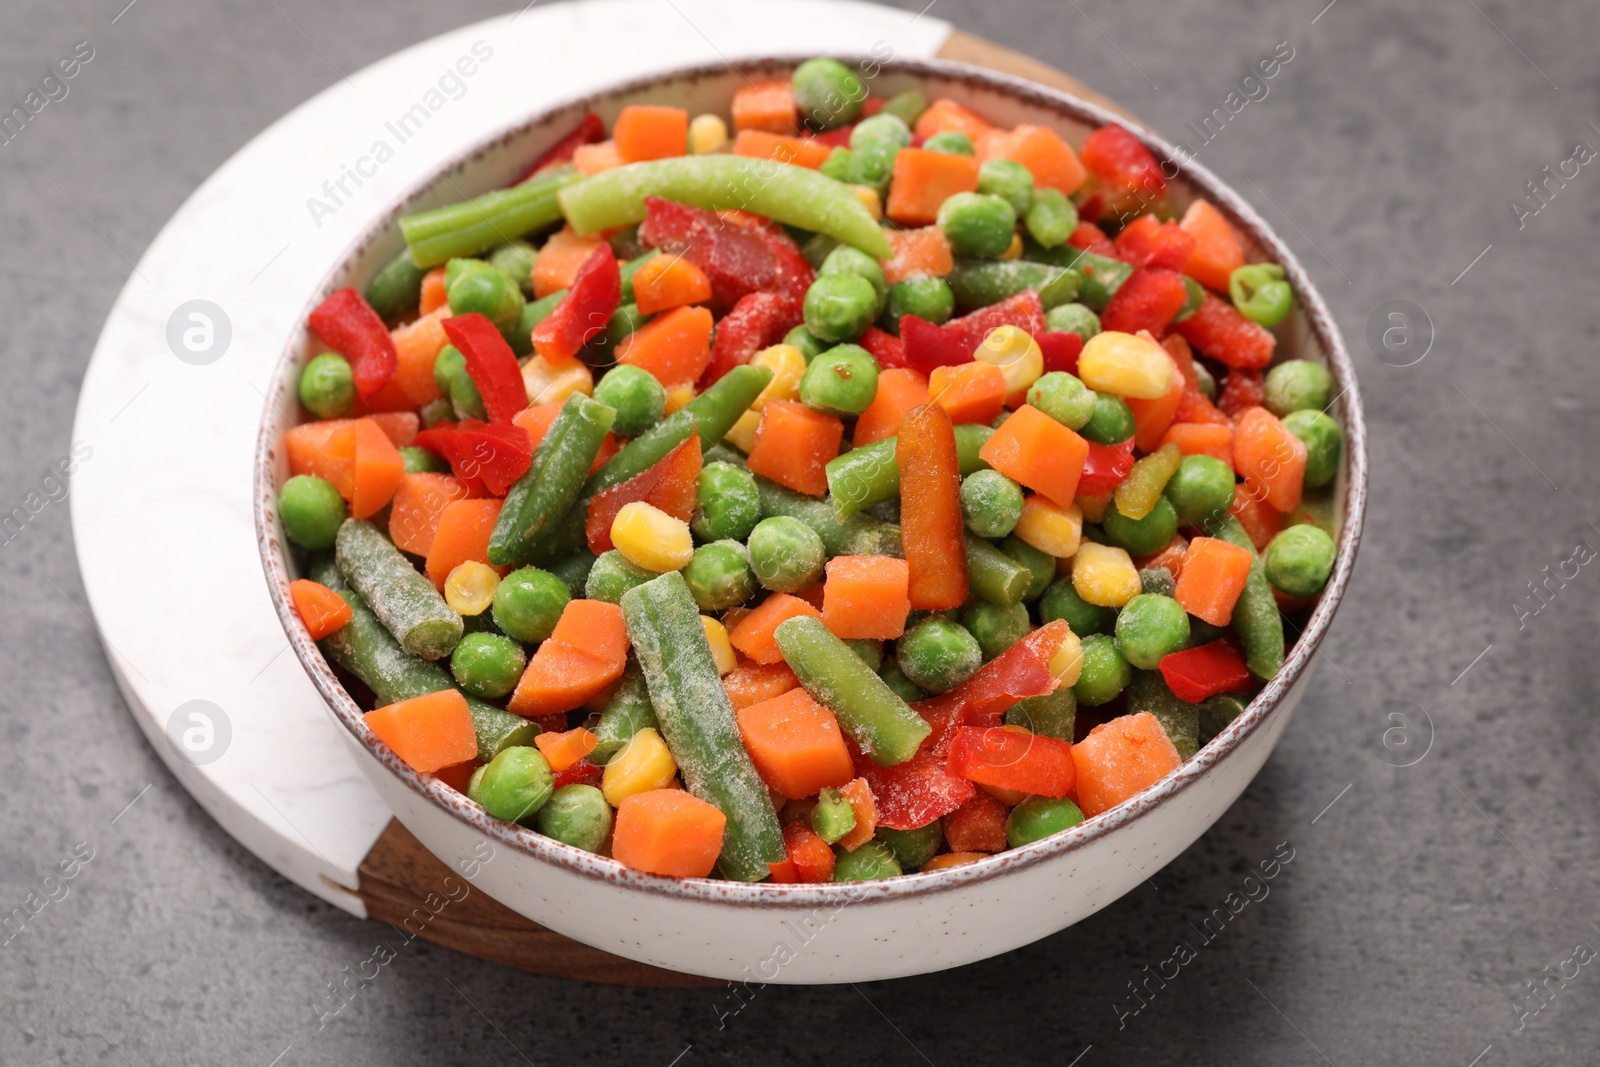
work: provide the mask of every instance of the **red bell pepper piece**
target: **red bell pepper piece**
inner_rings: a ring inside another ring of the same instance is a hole
[[[681,255],[703,271],[712,283],[713,301],[718,310],[730,308],[743,296],[771,285],[779,278],[779,262],[765,241],[749,228],[722,218],[713,212],[655,197],[646,197],[646,217],[639,227],[638,238],[644,246],[656,248],[669,255]]]
[[[876,803],[877,825],[897,830],[909,830],[923,827],[962,806],[975,795],[976,789],[971,782],[951,775],[945,770],[944,760],[925,747],[909,760],[892,767],[882,767],[869,757],[863,755],[851,745],[856,773],[866,780]]]
[[[553,775],[553,787],[558,789],[564,786],[578,784],[598,787],[601,782],[604,768],[584,757]]]
[[[1110,124],[1094,130],[1086,139],[1079,156],[1084,167],[1107,184],[1119,190],[1143,189],[1154,197],[1166,193],[1166,183],[1159,164],[1151,152],[1127,129],[1117,124]]]
[[[881,369],[899,368],[908,366],[904,345],[901,339],[874,326],[869,326],[857,340],[858,344],[872,355]]]
[[[965,557],[960,474],[953,426],[946,410],[935,403],[912,408],[901,421],[894,460],[901,473],[901,515],[904,555],[909,571],[908,592],[910,605],[915,609],[942,610],[959,607],[968,596],[968,578]]]
[[[758,237],[772,254],[777,264],[777,273],[766,289],[785,298],[792,306],[786,310],[793,318],[793,325],[798,325],[803,317],[803,304],[806,293],[815,278],[815,272],[797,244],[777,223],[751,216],[743,222],[744,226]]]
[[[1076,333],[1046,331],[1033,335],[1041,350],[1045,372],[1060,371],[1076,375],[1084,340]]]
[[[1270,331],[1245,317],[1229,302],[1208,293],[1199,308],[1187,318],[1173,325],[1173,329],[1202,353],[1231,367],[1251,369],[1264,368],[1271,362],[1275,347],[1275,337]]]
[[[597,556],[614,547],[610,534],[611,526],[618,512],[629,502],[643,501],[666,513],[687,522],[696,505],[698,478],[703,464],[699,434],[691,434],[686,440],[651,467],[632,478],[599,493],[590,501],[586,523],[586,537],[591,550]]]
[[[1259,370],[1236,368],[1230,370],[1226,377],[1216,405],[1220,411],[1232,419],[1248,408],[1265,406],[1264,374]]]
[[[579,147],[600,142],[605,139],[605,125],[598,115],[591,112],[586,115],[574,129],[541,154],[513,184],[521,184],[543,170],[571,161]]]
[[[1061,797],[1071,792],[1075,783],[1075,770],[1069,743],[1054,738],[1000,728],[961,727],[956,733],[947,760],[947,771],[952,774],[980,784],[1042,796]]]
[[[442,326],[450,342],[464,355],[467,371],[482,397],[489,423],[509,425],[516,414],[528,406],[526,391],[516,356],[496,327],[484,315],[472,313],[443,319]]]
[[[520,426],[485,423],[471,418],[456,423],[442,422],[418,434],[415,443],[438,453],[449,462],[456,477],[469,487],[469,495],[481,495],[484,489],[496,496],[503,496],[530,466],[533,449],[528,433]]]
[[[1081,221],[1067,239],[1067,244],[1073,247],[1107,257],[1115,257],[1116,249],[1109,237],[1093,222]],[[1100,200],[1099,194],[1095,194],[1090,200]]]
[[[772,872],[770,881],[778,884],[823,883],[831,881],[835,864],[835,854],[822,838],[803,822],[791,822],[782,829],[787,854],[784,859],[768,865]]]
[[[698,384],[702,390],[715,382],[735,367],[747,364],[755,353],[782,340],[783,336],[798,323],[798,316],[792,304],[785,296],[772,292],[763,291],[750,293],[740,298],[731,311],[717,323],[710,360]]]
[[[997,726],[1000,714],[1019,700],[1049,694],[1058,687],[1048,665],[1070,629],[1065,620],[1056,620],[1033,631],[982,667],[965,682],[942,695],[916,703],[914,707],[935,729],[923,745],[941,759],[945,756],[956,728],[967,725]]]
[[[1006,299],[953,320],[939,327],[909,314],[901,319],[901,336],[908,365],[926,374],[940,366],[951,366],[971,362],[977,349],[992,330],[1002,325],[1013,325],[1034,336],[1045,331],[1043,308],[1036,291],[1025,290]]]
[[[1127,476],[1133,467],[1134,439],[1130,439],[1115,445],[1089,444],[1089,452],[1077,489],[1077,495],[1085,497],[1093,497],[1112,492]]]
[[[1113,295],[1101,315],[1102,329],[1135,334],[1143,329],[1158,337],[1165,333],[1172,321],[1188,300],[1188,290],[1180,274],[1174,271],[1155,267],[1138,267]]]
[[[1251,675],[1240,652],[1226,639],[1169,654],[1160,660],[1159,669],[1169,688],[1181,700],[1191,703],[1199,703],[1217,694],[1242,691],[1251,687]]]
[[[856,124],[852,123],[835,129],[813,135],[806,139],[831,147],[847,147]]]
[[[346,287],[333,293],[310,313],[309,324],[320,339],[349,362],[358,396],[365,401],[381,390],[395,375],[398,365],[397,349],[383,321],[356,288]]]
[[[620,267],[609,245],[601,244],[584,262],[577,272],[567,294],[550,314],[533,329],[532,342],[537,353],[551,363],[559,365],[576,357],[583,345],[604,331],[620,303],[621,293]]]
[[[1154,215],[1146,214],[1134,219],[1115,238],[1116,257],[1140,267],[1157,267],[1181,272],[1196,244],[1196,239],[1173,221],[1160,222]]]

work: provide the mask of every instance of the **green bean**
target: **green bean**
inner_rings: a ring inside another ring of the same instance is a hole
[[[1239,697],[1231,694],[1218,694],[1200,704],[1198,745],[1202,747],[1207,744],[1246,710],[1246,702]]]
[[[1201,706],[1184,702],[1173,694],[1158,670],[1134,670],[1127,688],[1127,712],[1132,715],[1148,711],[1155,716],[1178,751],[1180,758],[1187,760],[1197,752]]]
[[[1253,561],[1243,590],[1235,605],[1231,624],[1244,647],[1246,663],[1251,672],[1264,680],[1270,680],[1283,665],[1285,645],[1283,626],[1274,594],[1263,565],[1248,535],[1235,516],[1225,513],[1213,522],[1208,522],[1208,532],[1213,536],[1250,551]]]
[[[815,617],[797,616],[777,626],[775,637],[784,658],[808,694],[833,711],[843,729],[867,755],[883,766],[892,766],[910,759],[933,728],[898,696]]]
[[[583,595],[588,599],[620,604],[623,594],[657,576],[656,572],[640,567],[625,558],[620,551],[613,549],[601,554],[595,561],[586,578]]]
[[[1025,248],[1024,258],[1076,269],[1083,279],[1079,301],[1097,313],[1103,312],[1110,299],[1131,274],[1134,268],[1131,264],[1076,248],[1067,244],[1053,249]]]
[[[1029,570],[1032,576],[1031,582],[1023,597],[1025,602],[1033,602],[1040,598],[1056,577],[1056,558],[1028,544],[1013,534],[1005,539],[999,547],[1002,552]]]
[[[1004,721],[1011,725],[1020,725],[1035,734],[1069,742],[1075,739],[1075,717],[1077,702],[1073,687],[1061,684],[1053,693],[1021,700],[1005,712]]]
[[[903,549],[899,527],[862,514],[855,514],[841,520],[836,516],[832,505],[826,501],[800,494],[758,476],[756,482],[764,516],[791,516],[800,520],[818,534],[829,557],[844,555],[884,555],[903,558]]]
[[[957,307],[964,310],[986,307],[1027,290],[1035,290],[1046,310],[1075,301],[1078,296],[1083,279],[1076,270],[1023,260],[988,260],[963,258],[957,260],[954,268],[946,280],[954,296]]]
[[[491,265],[502,271],[517,282],[525,297],[533,297],[532,271],[537,259],[537,251],[531,243],[522,239],[514,239],[492,250],[488,260]]]
[[[433,267],[453,258],[477,255],[503,243],[558,222],[563,217],[558,192],[580,178],[569,168],[560,168],[516,186],[491,192],[467,201],[403,217],[399,223],[414,263],[421,268]]]
[[[546,569],[564,583],[571,598],[582,598],[584,591],[588,576],[596,562],[596,556],[585,547],[567,556],[547,564]]]
[[[965,540],[969,586],[973,594],[993,604],[1007,607],[1021,602],[1033,583],[1033,572],[988,542],[968,534]]]
[[[356,591],[348,588],[331,555],[320,560],[311,570],[311,578],[335,591],[353,608],[352,621],[320,642],[331,660],[370,688],[380,706],[456,687],[450,674],[439,664],[405,652]],[[540,730],[538,724],[468,695],[467,702],[473,721],[480,761],[488,761],[509,746],[530,745]]]
[[[810,820],[812,828],[828,845],[835,844],[855,827],[856,819],[853,806],[837,788],[825,787],[820,792]]]
[[[645,197],[656,196],[709,210],[740,209],[816,233],[825,233],[885,260],[893,253],[877,221],[849,187],[809,169],[770,160],[720,154],[658,160],[610,169],[559,190],[560,209],[576,232],[585,234],[637,222],[645,217]]]
[[[568,399],[536,449],[529,470],[511,487],[490,538],[487,555],[494,566],[520,565],[541,537],[574,508],[587,474],[614,419],[615,410],[576,392]]]
[[[435,660],[450,653],[463,634],[462,617],[449,607],[431,581],[415,569],[402,553],[371,523],[350,518],[340,527],[334,547],[339,571],[395,637],[404,651]]]
[[[422,281],[427,269],[416,265],[408,251],[402,250],[376,273],[366,288],[365,299],[384,321],[391,321],[418,306]]]
[[[835,517],[842,522],[859,512],[878,504],[898,499],[900,491],[900,471],[894,460],[898,437],[889,437],[844,453],[829,462],[825,468],[829,485],[829,497]],[[975,423],[962,423],[954,429],[960,474],[964,477],[989,467],[979,455],[979,451],[994,432],[990,427]]]
[[[630,654],[622,677],[613,691],[593,730],[598,741],[590,756],[594,762],[604,764],[643,728],[660,729],[651,701],[645,677],[636,657]]]
[[[879,827],[873,836],[888,848],[902,869],[912,869],[921,867],[934,857],[943,843],[942,825],[937,819],[925,826],[910,830],[894,830],[887,827]]]
[[[680,573],[669,572],[623,595],[622,609],[633,648],[643,672],[662,733],[690,792],[719,808],[727,819],[720,862],[721,873],[732,880],[755,882],[770,876],[769,864],[784,859],[786,851],[779,825],[767,788],[744,747],[731,702],[723,686],[697,608]]]

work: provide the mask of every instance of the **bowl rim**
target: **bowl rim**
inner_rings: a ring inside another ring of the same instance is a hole
[[[697,62],[639,76],[551,104],[504,125],[450,156],[387,203],[350,243],[314,287],[275,363],[274,383],[266,399],[255,452],[254,516],[257,540],[270,597],[296,655],[335,718],[365,750],[415,794],[492,841],[550,866],[659,897],[761,908],[806,909],[849,902],[885,902],[958,890],[1078,851],[1124,827],[1153,808],[1174,800],[1230,755],[1272,715],[1309,666],[1327,632],[1353,571],[1364,521],[1368,479],[1365,424],[1355,367],[1323,298],[1293,252],[1244,199],[1205,167],[1162,137],[1076,95],[988,68],[945,59],[893,59],[879,62],[884,73],[960,81],[1088,125],[1122,125],[1163,161],[1180,161],[1176,177],[1221,210],[1285,270],[1333,377],[1345,436],[1346,504],[1333,572],[1282,667],[1232,723],[1178,769],[1124,803],[1045,838],[962,866],[860,883],[780,884],[673,878],[645,873],[496,818],[445,784],[406,765],[365,726],[362,709],[344,688],[292,607],[287,553],[279,542],[274,474],[279,447],[273,417],[290,385],[288,371],[304,341],[307,316],[374,241],[381,239],[407,205],[503,142],[614,99],[674,83],[725,75],[727,62]],[[803,57],[773,56],[740,60],[740,71],[793,69]]]

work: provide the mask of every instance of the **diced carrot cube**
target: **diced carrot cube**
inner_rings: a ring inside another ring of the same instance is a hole
[[[1036,186],[1055,188],[1070,196],[1082,185],[1087,173],[1074,150],[1054,130],[1047,127],[1023,124],[1008,132],[996,132],[985,135],[978,142],[977,149],[980,160],[1007,159],[1025,166],[1034,177]]]
[[[353,610],[348,602],[337,593],[322,584],[306,579],[298,579],[290,583],[291,598],[297,613],[313,639],[320,640],[349,623],[353,617]]]
[[[827,494],[826,464],[838,455],[843,433],[843,424],[839,419],[816,412],[796,401],[768,401],[763,410],[753,446],[747,458],[748,467],[753,472],[798,492],[819,497]]]
[[[913,409],[929,402],[929,382],[923,374],[910,368],[890,368],[880,372],[877,391],[870,405],[856,420],[853,439],[854,446],[859,448],[897,434],[904,416]]]
[[[462,562],[473,561],[488,564],[487,546],[503,502],[496,498],[456,500],[446,505],[439,515],[426,559],[426,574],[441,591],[450,572]]]
[[[974,142],[996,128],[993,124],[964,105],[948,98],[938,98],[920,114],[914,125],[913,131],[918,137],[926,138],[945,132],[959,132],[967,134]]]
[[[743,655],[758,664],[775,664],[783,661],[782,653],[777,644],[774,632],[779,625],[791,618],[804,615],[821,620],[822,612],[799,597],[776,592],[742,618],[729,633],[730,643]]]
[[[1186,612],[1218,627],[1229,625],[1235,605],[1244,588],[1252,563],[1252,555],[1248,550],[1217,538],[1197,537],[1189,544],[1173,596]]]
[[[954,269],[953,251],[944,233],[936,226],[925,226],[916,229],[904,230],[885,230],[884,233],[894,253],[891,259],[882,261],[886,284],[892,285],[911,278],[949,275]]]
[[[747,83],[736,90],[731,104],[731,114],[735,131],[754,129],[780,134],[792,134],[797,125],[797,110],[790,79],[784,78]]]
[[[736,711],[781,695],[799,685],[798,680],[786,663],[780,662],[776,664],[741,666],[723,677],[723,685]]]
[[[968,363],[934,368],[929,377],[929,400],[945,409],[953,423],[987,423],[993,420],[1003,408],[1007,394],[1007,386],[1004,373],[998,365],[974,361]]]
[[[597,143],[579,146],[574,152],[571,164],[578,173],[589,176],[624,165],[627,161],[623,159],[614,140],[609,139]]]
[[[980,163],[975,157],[906,147],[896,154],[885,214],[895,222],[908,226],[926,226],[935,222],[941,205],[951,196],[961,192],[972,192],[977,190]]]
[[[698,380],[709,362],[713,319],[712,313],[704,307],[679,307],[645,324],[627,338],[617,350],[617,361],[648,371],[668,389]]]
[[[1099,814],[1131,798],[1157,782],[1182,764],[1181,758],[1159,721],[1148,711],[1116,718],[1094,727],[1082,741],[1072,746],[1079,806],[1088,818]]]
[[[449,341],[441,322],[450,315],[448,307],[441,307],[391,331],[391,337],[396,347],[398,362],[394,379],[415,407],[420,407],[440,397],[440,392],[433,374],[433,368],[438,354]]]
[[[829,630],[842,639],[892,640],[901,636],[911,607],[908,592],[909,568],[906,560],[882,556],[837,556],[827,562],[822,619]]]
[[[622,109],[613,126],[613,137],[619,157],[627,163],[686,155],[690,114],[683,108],[654,105],[630,105]]]
[[[440,517],[448,505],[455,501],[468,499],[468,488],[451,475],[432,472],[404,473],[392,502],[388,527],[391,541],[402,551],[425,557],[429,554]]]
[[[733,154],[752,158],[769,159],[788,164],[814,169],[821,168],[833,151],[832,146],[812,140],[754,129],[745,129],[738,133],[733,146]]]
[[[1088,443],[1078,434],[1030,405],[1024,405],[1011,415],[995,432],[980,450],[980,456],[995,469],[1065,508],[1072,505],[1089,451]]]
[[[852,780],[854,768],[835,715],[799,687],[779,696],[744,708],[735,713],[746,749],[766,783],[787,799],[813,796],[823,787],[838,787]]]
[[[564,227],[551,236],[537,254],[532,277],[536,297],[541,298],[570,287],[583,264],[605,240],[599,236],[580,236],[568,227]]]
[[[464,696],[457,689],[446,689],[381,707],[365,714],[365,724],[409,766],[416,771],[429,773],[476,758],[478,751],[472,718]]]
[[[633,869],[663,876],[686,878],[704,878],[712,872],[721,850],[727,817],[715,806],[681,789],[646,790],[626,797],[618,807],[613,836],[612,855],[620,862]]]

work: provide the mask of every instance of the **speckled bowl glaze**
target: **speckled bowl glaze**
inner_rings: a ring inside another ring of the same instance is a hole
[[[882,979],[940,970],[1003,953],[1069,926],[1106,906],[1167,863],[1206,831],[1245,789],[1286,728],[1353,568],[1367,491],[1365,433],[1354,369],[1326,306],[1293,253],[1239,196],[1192,161],[1170,185],[1178,208],[1202,195],[1220,208],[1246,238],[1249,259],[1283,263],[1300,301],[1296,312],[1278,331],[1281,354],[1322,361],[1332,372],[1338,399],[1331,412],[1345,429],[1346,454],[1336,484],[1338,558],[1332,576],[1281,670],[1233,724],[1182,767],[1134,799],[1055,836],[962,867],[868,883],[832,885],[746,885],[717,880],[675,880],[644,874],[493,818],[448,786],[408,768],[363,725],[363,711],[344,689],[293,610],[287,586],[296,573],[276,512],[276,491],[287,476],[282,434],[300,418],[295,389],[297,369],[315,349],[306,330],[287,337],[256,450],[255,507],[261,554],[271,594],[293,649],[321,692],[355,760],[406,827],[447,864],[476,873],[475,885],[524,916],[569,937],[622,956],[678,971],[738,981],[820,983]],[[535,115],[453,160],[371,224],[363,239],[307,289],[306,313],[335,288],[365,281],[402,247],[397,217],[504,185],[591,109],[609,121],[630,102],[667,103],[724,114],[744,74],[788,72],[792,59],[690,68],[637,81]],[[882,63],[871,89],[883,95],[918,86],[930,97],[950,96],[1009,126],[1022,121],[1053,126],[1075,144],[1115,116],[1076,97],[987,70],[937,60]],[[1159,159],[1178,159],[1168,142],[1136,130]]]

